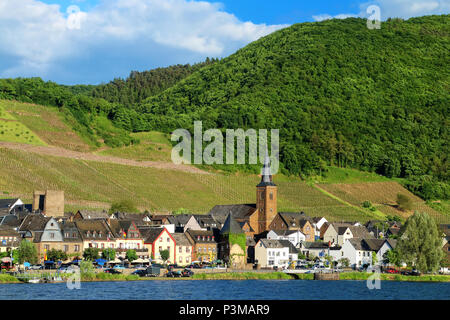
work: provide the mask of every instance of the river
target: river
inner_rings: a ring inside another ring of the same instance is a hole
[[[112,299],[129,300],[160,300],[265,300],[390,300],[394,299],[405,300],[450,300],[450,283],[397,282],[391,281],[382,281],[380,289],[368,289],[365,281],[354,281],[348,280],[342,281],[282,280],[192,280],[168,281],[150,280],[150,281],[98,282],[82,282],[79,289],[68,289],[66,283],[42,284],[0,284],[0,300],[108,300]]]

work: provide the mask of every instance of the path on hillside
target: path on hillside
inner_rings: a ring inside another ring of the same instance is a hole
[[[16,150],[35,153],[43,155],[47,155],[66,158],[107,163],[111,163],[131,166],[152,168],[182,171],[184,172],[202,174],[209,174],[209,173],[193,166],[185,165],[179,165],[169,162],[147,161],[139,161],[121,158],[112,156],[98,155],[97,154],[74,151],[58,147],[50,146],[39,146],[8,142],[0,142],[0,147]]]

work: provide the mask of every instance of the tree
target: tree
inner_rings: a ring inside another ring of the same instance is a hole
[[[121,212],[134,213],[138,212],[137,208],[136,208],[134,203],[130,200],[121,200],[121,201],[113,203],[109,211],[111,213]]]
[[[409,265],[415,267],[422,272],[434,272],[438,270],[443,255],[442,244],[442,235],[435,221],[426,213],[415,212],[413,216],[409,217],[405,224],[403,232],[398,242],[397,249],[403,261]]]
[[[347,258],[341,258],[339,261],[340,264],[345,268],[349,267],[350,263],[350,260]]]
[[[170,257],[170,253],[169,250],[166,249],[161,251],[160,252],[161,259],[164,261],[165,264],[166,262],[169,258]]]
[[[47,256],[48,260],[55,261],[64,261],[68,259],[68,258],[67,254],[64,251],[60,250],[52,249],[47,252]]]
[[[84,250],[83,254],[83,258],[86,260],[93,261],[97,259],[99,259],[99,249],[97,248],[88,248]]]
[[[136,252],[137,251],[130,249],[132,250],[127,250],[126,255],[126,259],[131,262],[138,259]]]
[[[393,249],[390,250],[386,251],[383,256],[383,263],[387,265],[391,264],[396,266],[400,268],[401,262],[400,256],[397,250]]]
[[[18,249],[18,259],[20,264],[23,264],[24,262],[28,262],[32,264],[36,264],[38,259],[37,250],[34,244],[27,240],[22,240]]]
[[[378,258],[376,252],[372,251],[372,265],[376,265],[378,261]]]
[[[397,193],[397,201],[398,207],[399,209],[404,211],[409,210],[411,210],[413,204],[410,198],[405,195],[399,193],[398,195]]]
[[[102,258],[109,261],[114,260],[116,256],[116,253],[115,249],[111,248],[107,248],[102,251]]]

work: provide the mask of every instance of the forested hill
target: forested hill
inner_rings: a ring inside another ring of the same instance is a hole
[[[449,88],[450,15],[413,18],[408,20],[392,19],[382,23],[381,29],[368,30],[365,19],[354,18],[297,24],[273,33],[252,43],[226,58],[188,67],[177,66],[140,73],[132,73],[127,80],[117,80],[102,86],[62,86],[36,78],[30,79],[0,79],[0,99],[11,99],[57,107],[64,113],[70,112],[77,121],[76,130],[99,146],[99,141],[113,147],[138,143],[128,133],[151,130],[169,132],[177,128],[192,128],[194,120],[203,120],[203,128],[251,128],[280,129],[280,153],[281,167],[284,172],[299,175],[319,174],[326,164],[376,172],[386,176],[406,178],[407,188],[426,199],[448,199],[450,195],[448,166],[450,97]]]
[[[324,163],[375,171],[389,177],[410,177],[428,175],[448,182],[449,126],[449,51],[450,15],[420,17],[407,20],[393,19],[383,23],[380,30],[369,30],[364,19],[354,18],[297,24],[264,37],[215,64],[205,67],[161,94],[150,98],[137,109],[138,118],[153,129],[169,131],[179,127],[191,127],[194,119],[203,120],[204,127],[233,128],[280,128],[281,160],[287,170],[294,174],[314,172]]]
[[[110,102],[120,103],[127,106],[139,103],[146,98],[156,95],[162,92],[201,68],[212,63],[218,60],[208,58],[203,62],[192,65],[188,64],[184,65],[176,65],[163,68],[158,68],[142,72],[133,71],[127,79],[115,79],[111,82],[94,87],[90,93],[93,97],[102,98]]]

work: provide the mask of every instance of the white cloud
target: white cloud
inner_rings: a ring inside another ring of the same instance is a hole
[[[87,12],[65,12],[57,5],[49,5],[37,0],[0,0],[0,7],[0,61],[5,57],[13,58],[14,64],[5,66],[0,63],[0,76],[27,76],[31,74],[44,75],[54,69],[66,69],[68,61],[75,65],[79,59],[107,59],[109,55],[129,52],[150,53],[155,57],[160,50],[163,55],[169,51],[177,55],[176,51],[185,52],[187,56],[225,56],[248,43],[287,25],[267,25],[239,21],[234,15],[222,11],[221,5],[207,2],[180,0],[104,0],[98,5]],[[166,63],[171,64],[170,57],[166,56]],[[97,55],[107,55],[102,58]]]
[[[386,19],[390,17],[396,17],[403,18],[407,19],[412,17],[419,16],[435,14],[446,14],[450,13],[450,0],[378,0],[372,4],[377,4],[380,6],[382,19]]]
[[[313,18],[316,21],[321,21],[333,19],[345,19],[351,17],[357,17],[357,15],[353,14],[340,14],[333,16],[332,16],[328,14],[321,14],[319,15],[314,15]]]
[[[366,11],[369,6],[373,5],[377,5],[380,7],[382,20],[385,20],[390,17],[396,17],[408,19],[409,18],[419,16],[435,14],[446,14],[450,13],[450,0],[380,0],[360,4],[360,12],[355,14],[341,14],[333,16],[326,14],[313,15],[313,19],[316,21],[321,21],[331,19],[344,19],[350,17],[368,17],[369,15]]]

